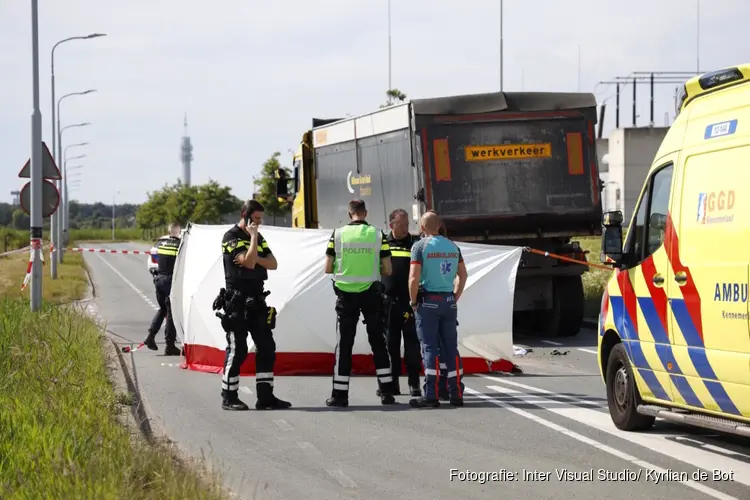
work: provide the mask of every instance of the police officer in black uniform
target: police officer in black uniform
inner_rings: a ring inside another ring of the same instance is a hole
[[[164,354],[168,356],[176,356],[182,353],[175,345],[176,337],[176,331],[173,320],[170,301],[170,297],[172,282],[172,276],[180,244],[180,237],[181,225],[176,222],[169,226],[169,234],[159,239],[155,244],[157,255],[158,269],[154,278],[157,302],[160,308],[155,315],[149,328],[149,334],[144,343],[150,350],[159,350],[154,338],[161,327],[162,321],[166,319],[165,335],[166,345]]]
[[[386,238],[391,251],[392,275],[381,277],[388,300],[387,323],[387,338],[394,378],[393,387],[394,395],[400,395],[401,353],[401,341],[403,332],[404,355],[410,395],[419,398],[422,394],[420,387],[421,349],[417,334],[413,310],[410,304],[408,285],[412,246],[419,238],[409,233],[409,215],[404,209],[397,209],[390,213],[389,220],[391,231]]]
[[[267,243],[258,230],[263,218],[264,208],[257,200],[250,200],[243,205],[240,222],[224,234],[222,248],[226,287],[222,289],[214,304],[214,310],[223,309],[224,313],[218,313],[227,336],[226,355],[222,380],[222,408],[226,410],[248,410],[248,406],[238,398],[240,368],[248,353],[248,332],[256,348],[256,388],[257,396],[256,409],[285,409],[291,407],[290,403],[277,398],[273,392],[276,347],[272,332],[276,321],[276,310],[265,303],[270,292],[264,291],[264,283],[268,277],[268,271],[277,269],[278,264]]]

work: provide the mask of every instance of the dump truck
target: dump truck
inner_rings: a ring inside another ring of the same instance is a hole
[[[293,162],[293,179],[280,172],[276,192],[292,204],[292,227],[333,229],[348,224],[347,205],[352,198],[366,201],[369,221],[387,231],[390,211],[401,207],[411,214],[411,231],[418,235],[420,215],[431,208],[440,215],[450,238],[457,241],[528,247],[584,261],[586,257],[575,237],[601,234],[601,192],[604,186],[598,175],[595,133],[597,118],[595,97],[588,93],[507,93],[503,92],[413,100],[388,106],[361,116],[339,119],[313,119],[312,128],[304,132]],[[524,251],[518,270],[514,302],[514,330],[545,335],[573,336],[580,330],[584,312],[583,274],[588,266]]]

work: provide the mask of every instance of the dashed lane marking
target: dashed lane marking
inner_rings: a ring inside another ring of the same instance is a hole
[[[661,432],[655,429],[646,434],[621,431],[614,426],[609,415],[603,412],[578,406],[556,407],[552,405],[546,406],[551,401],[540,396],[542,394],[548,394],[552,396],[561,396],[554,392],[505,379],[483,376],[500,383],[503,387],[493,386],[488,388],[493,390],[500,389],[505,394],[514,394],[518,400],[524,401],[528,398],[539,400],[544,400],[545,410],[570,419],[578,423],[644,447],[657,453],[707,471],[719,470],[728,471],[734,471],[734,482],[750,486],[750,464],[732,458],[682,444],[671,440],[672,434]],[[733,498],[715,490],[708,488],[713,492],[724,495],[720,497],[706,491],[703,492],[717,498]],[[528,391],[534,394],[519,393],[508,386]],[[689,487],[693,488],[692,483]]]
[[[556,346],[560,346],[564,345],[562,343],[546,340],[541,340],[541,343],[544,343],[550,345]]]
[[[465,392],[476,396],[490,403],[505,409],[522,417],[531,420],[552,430],[581,442],[599,450],[631,463],[642,469],[650,469],[662,473],[666,473],[666,470],[651,463],[642,460],[634,456],[583,435],[524,410],[515,407],[510,404],[500,401],[490,396],[478,392],[466,387]],[[734,497],[696,482],[688,480],[679,482],[690,488],[694,489],[719,500],[739,500]],[[557,408],[551,409],[547,408],[548,411],[553,411],[557,412]]]
[[[158,305],[155,304],[139,289],[118,270],[110,263],[100,254],[96,253],[95,255],[101,259],[104,264],[105,264],[117,275],[140,297],[150,306],[155,310],[159,309]]]
[[[335,470],[330,470],[326,471],[329,475],[339,483],[343,488],[354,489],[358,487],[356,483],[342,471],[337,469]]]

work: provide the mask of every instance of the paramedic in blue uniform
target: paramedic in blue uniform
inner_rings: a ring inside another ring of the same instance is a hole
[[[447,379],[450,405],[463,406],[462,392],[459,384],[457,356],[457,303],[463,291],[467,277],[467,272],[460,250],[454,242],[439,234],[441,225],[438,215],[433,212],[426,212],[421,219],[421,228],[425,237],[412,246],[409,282],[410,305],[415,312],[417,333],[421,344],[425,373],[423,396],[409,401],[412,407],[439,407],[438,378],[441,374],[440,364],[446,366],[444,375]]]
[[[442,401],[449,401],[447,379],[444,374],[448,372],[445,365],[442,361],[439,366],[441,373],[439,377],[439,399]],[[463,367],[461,355],[457,351],[457,366],[460,390],[462,394],[465,387],[462,380],[463,374]],[[440,228],[438,234],[446,238],[448,237],[443,221],[441,220]],[[430,213],[437,213],[433,210],[429,210]],[[422,237],[424,237],[423,233]]]

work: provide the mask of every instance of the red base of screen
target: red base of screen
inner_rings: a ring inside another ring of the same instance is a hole
[[[333,353],[293,353],[285,352],[276,354],[276,359],[274,373],[279,376],[332,375],[335,359]],[[193,370],[211,373],[221,373],[223,369],[225,351],[209,346],[185,344],[184,346],[186,362],[181,367]],[[464,375],[476,373],[511,372],[518,370],[512,362],[502,359],[492,362],[480,357],[464,357],[462,360]],[[371,354],[355,354],[352,360],[352,375],[375,375],[375,368]],[[240,375],[247,376],[255,374],[255,353],[250,353],[241,367]],[[402,366],[402,375],[406,371]]]

